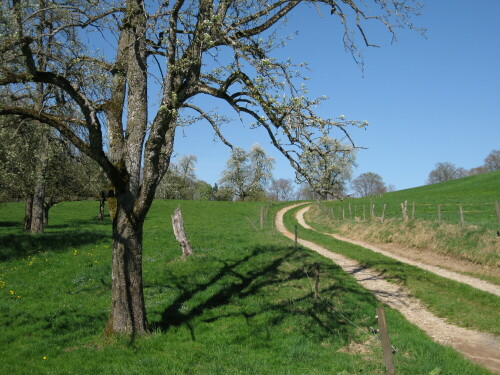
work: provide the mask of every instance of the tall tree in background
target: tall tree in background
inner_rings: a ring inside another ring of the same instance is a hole
[[[485,169],[489,172],[494,171],[499,171],[500,169],[500,150],[494,150],[485,158],[484,165]]]
[[[1,2],[0,47],[0,86],[8,86],[16,99],[9,103],[0,99],[0,115],[11,115],[45,124],[57,130],[81,151],[96,161],[112,183],[116,202],[113,218],[112,301],[107,331],[140,334],[148,331],[142,283],[142,250],[143,224],[159,182],[168,169],[177,126],[194,120],[186,118],[190,113],[208,121],[222,141],[227,143],[219,126],[221,119],[196,98],[207,95],[222,101],[266,131],[275,147],[285,156],[296,170],[308,180],[309,172],[300,165],[300,157],[304,151],[317,148],[316,141],[321,136],[336,136],[335,129],[344,134],[351,123],[319,117],[315,111],[321,100],[309,99],[295,66],[272,57],[271,53],[282,44],[275,28],[294,10],[307,11],[303,5],[309,4],[339,19],[344,28],[344,44],[357,57],[356,40],[369,44],[364,28],[366,23],[378,21],[392,33],[399,26],[413,26],[408,22],[418,9],[414,2],[406,0],[338,1],[265,0],[258,2],[252,1],[174,0],[165,3],[139,0],[105,1],[68,0],[61,2],[42,0],[12,0]],[[42,85],[43,105],[24,106],[18,99],[32,95]],[[148,95],[148,80],[153,76],[161,86],[159,95]],[[156,107],[149,102],[151,97],[159,97]]]
[[[300,183],[308,183],[309,187],[317,193],[320,199],[327,199],[330,197],[340,198],[344,196],[346,183],[351,179],[352,169],[355,164],[355,150],[352,145],[346,144],[337,139],[332,139],[328,137],[322,137],[318,140],[316,148],[312,148],[303,152],[300,159],[302,167],[310,172],[307,179],[297,173],[296,179]]]
[[[428,177],[427,184],[431,184],[448,181],[459,178],[468,176],[468,172],[463,168],[458,167],[452,163],[446,162],[439,162],[435,164],[435,169],[430,172]]]
[[[269,194],[271,199],[279,201],[287,201],[292,200],[295,194],[293,182],[291,179],[276,179],[278,180],[273,180],[269,188]]]
[[[352,189],[354,190],[359,197],[365,197],[384,193],[387,191],[387,187],[383,181],[381,176],[373,172],[368,172],[362,174],[353,180],[351,184]]]
[[[261,199],[265,197],[265,190],[268,183],[272,178],[272,170],[274,163],[274,159],[267,156],[264,150],[258,144],[254,144],[249,152],[237,147],[233,148],[231,155],[226,164],[226,168],[222,173],[222,177],[220,181],[222,187],[229,188],[239,200],[245,200],[249,199],[256,200]]]

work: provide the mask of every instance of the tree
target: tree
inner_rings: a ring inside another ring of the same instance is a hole
[[[85,156],[80,154],[67,142],[49,129],[43,128],[38,124],[8,122],[0,128],[0,185],[4,200],[24,198],[26,203],[24,226],[25,230],[33,234],[42,232],[48,223],[49,210],[57,203],[77,197],[92,197],[99,198],[102,191],[107,189],[109,184],[94,161]],[[40,177],[40,163],[33,153],[39,156],[42,152],[43,147],[43,173]],[[40,195],[40,207],[36,207],[34,197],[37,190]]]
[[[446,162],[439,162],[435,164],[435,169],[430,172],[428,177],[427,184],[431,184],[448,181],[459,178],[468,176],[468,172],[464,168],[460,168],[456,166],[452,163]]]
[[[298,173],[296,177],[299,183],[307,182],[311,188],[319,195],[320,199],[327,199],[331,196],[338,198],[343,197],[345,192],[345,185],[351,178],[352,168],[355,164],[355,148],[336,139],[332,139],[328,137],[321,137],[317,143],[317,147],[306,151],[302,153],[300,161],[303,168],[309,170],[309,177],[307,180]]]
[[[155,196],[162,199],[178,199],[191,200],[195,199],[197,179],[194,171],[197,159],[195,155],[183,155],[177,163],[171,163],[167,172],[163,177],[158,186]]]
[[[273,200],[282,201],[288,201],[293,199],[294,194],[294,190],[293,181],[290,179],[279,179],[277,180],[273,180],[269,189],[270,196]]]
[[[351,184],[352,189],[354,190],[359,197],[365,197],[385,193],[387,190],[385,183],[383,181],[381,176],[375,173],[371,172],[367,172],[362,174],[353,180]]]
[[[11,115],[49,125],[98,163],[112,184],[115,196],[109,199],[116,207],[113,211],[112,299],[107,331],[140,334],[148,331],[142,282],[142,248],[143,224],[154,197],[156,188],[169,166],[177,128],[200,119],[207,120],[221,140],[228,145],[219,126],[223,119],[204,107],[196,98],[207,95],[223,102],[267,132],[273,144],[307,180],[308,171],[300,166],[300,154],[316,146],[316,134],[335,136],[336,129],[343,135],[347,126],[361,124],[321,118],[315,112],[322,99],[308,99],[296,66],[288,61],[282,62],[270,55],[282,43],[274,31],[291,11],[296,11],[301,3],[317,5],[341,20],[346,48],[356,56],[357,39],[369,45],[363,26],[377,20],[392,33],[399,26],[413,26],[408,22],[419,9],[410,1],[396,0],[352,1],[339,3],[330,0],[316,1],[265,0],[258,2],[248,1],[175,0],[171,2],[152,2],[143,0],[107,1],[68,0],[61,3],[44,0],[13,0],[1,2],[0,46],[1,54],[0,86],[10,87],[16,99],[10,104],[0,99],[0,115]],[[18,99],[31,95],[38,85],[48,90],[42,106],[25,106]],[[148,79],[153,76],[161,86],[159,95],[148,95]],[[154,96],[159,98],[157,106],[150,102]]]
[[[258,144],[254,144],[248,153],[241,148],[237,147],[233,148],[231,155],[226,164],[226,168],[223,172],[220,182],[222,187],[229,188],[239,200],[262,200],[265,196],[265,189],[272,176],[272,170],[274,162],[273,158],[267,156],[264,150]]]
[[[500,150],[494,150],[485,158],[484,165],[484,166],[488,172],[495,171],[499,171],[500,169]]]

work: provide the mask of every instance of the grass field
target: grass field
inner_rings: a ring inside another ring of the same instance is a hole
[[[262,203],[155,201],[145,223],[144,246],[144,278],[146,303],[152,334],[134,339],[118,336],[107,341],[102,334],[110,307],[111,249],[109,217],[103,224],[96,220],[98,206],[96,202],[61,203],[53,208],[47,233],[34,237],[22,233],[23,206],[19,204],[0,205],[0,349],[0,369],[6,374],[384,374],[380,345],[368,332],[370,326],[376,326],[375,312],[378,302],[334,264],[301,248],[295,251],[292,243],[275,232],[270,220],[278,207],[270,207],[264,230],[255,230],[247,220],[257,223]],[[386,308],[391,341],[397,350],[395,361],[397,374],[484,374],[488,372],[468,362],[452,350],[433,343],[425,334],[405,321],[398,312]],[[180,249],[173,236],[169,216],[180,203],[187,232],[196,255],[187,259],[180,259]],[[320,292],[324,302],[314,304],[308,275],[316,263],[322,265]]]
[[[408,247],[432,250],[491,267],[500,267],[500,237],[496,234],[500,227],[496,213],[495,202],[500,203],[500,172],[493,172],[416,188],[393,192],[371,197],[321,203],[323,214],[310,218],[325,230],[343,234],[348,237],[381,243],[394,243]],[[401,205],[406,201],[408,220],[404,222]],[[460,206],[463,211],[465,226],[462,227],[460,217]],[[377,219],[370,219],[370,207],[374,205],[374,215]],[[438,223],[438,205],[442,220]],[[495,282],[500,283],[500,276]]]

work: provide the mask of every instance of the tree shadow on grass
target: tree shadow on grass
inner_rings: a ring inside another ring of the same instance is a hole
[[[19,222],[7,221],[0,221],[0,227],[6,227],[4,228],[10,227],[8,228],[17,227],[21,228],[23,227],[23,223]]]
[[[12,259],[21,258],[30,255],[34,255],[41,251],[56,252],[61,252],[69,250],[73,247],[78,247],[84,245],[97,243],[105,239],[109,239],[109,235],[93,231],[87,230],[81,231],[76,230],[72,231],[61,231],[49,232],[39,235],[31,235],[27,233],[19,233],[0,236],[0,261],[4,261]]]
[[[186,278],[180,280],[172,275],[167,275],[168,282],[181,292],[177,297],[162,313],[161,320],[153,323],[154,327],[165,332],[174,327],[185,326],[190,330],[192,339],[195,340],[195,327],[200,323],[193,320],[198,317],[202,323],[213,323],[220,319],[234,317],[243,317],[249,326],[253,318],[265,314],[265,319],[256,319],[261,323],[265,321],[263,329],[267,326],[278,325],[292,315],[297,316],[305,326],[308,334],[314,336],[319,340],[325,339],[334,333],[347,342],[351,339],[353,329],[349,324],[350,320],[358,320],[359,311],[344,308],[342,314],[330,303],[325,300],[314,302],[313,293],[310,288],[311,266],[314,260],[302,252],[290,249],[283,254],[283,248],[256,248],[249,254],[236,261],[218,260],[220,267],[207,282],[196,284]],[[377,302],[369,292],[361,288],[353,281],[347,281],[345,276],[337,278],[340,268],[333,264],[321,264],[322,272],[330,277],[336,277],[333,285],[323,287],[321,293],[326,296],[349,295],[358,303],[369,303],[375,309]],[[266,252],[284,255],[277,257],[255,260],[261,252]],[[281,289],[297,288],[296,294],[279,296]],[[216,290],[201,300],[198,293],[211,289]],[[267,296],[275,291],[279,291],[272,298]],[[209,311],[207,318],[202,316]]]

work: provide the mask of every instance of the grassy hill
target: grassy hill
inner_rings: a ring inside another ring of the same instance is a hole
[[[370,197],[328,202],[321,203],[321,213],[317,212],[316,216],[312,213],[310,219],[317,224],[322,225],[323,229],[341,233],[349,237],[380,243],[395,243],[405,247],[432,250],[473,262],[495,267],[500,267],[500,238],[496,235],[500,225],[497,218],[495,202],[500,203],[500,171],[458,179],[446,182],[388,193]],[[407,221],[403,220],[402,204],[406,205]],[[374,212],[371,218],[371,206]],[[499,278],[494,282],[500,282]]]
[[[269,207],[264,229],[260,230],[258,224],[262,203],[155,201],[145,223],[144,240],[144,282],[146,303],[152,334],[134,339],[118,336],[108,339],[102,335],[110,307],[111,249],[109,217],[103,222],[96,221],[98,202],[61,203],[53,208],[46,234],[31,237],[22,232],[23,204],[0,205],[0,351],[0,367],[5,374],[285,374],[384,374],[382,354],[379,343],[370,333],[369,327],[376,326],[375,309],[379,303],[338,267],[329,261],[302,249],[295,250],[291,242],[275,232],[271,219],[278,207]],[[402,374],[484,374],[488,372],[468,362],[452,350],[433,343],[426,335],[404,320],[398,312],[386,308],[392,343],[401,354],[395,357],[396,370]],[[170,215],[179,204],[182,208],[187,234],[195,251],[194,256],[182,260],[170,226]],[[316,263],[321,266],[320,294],[325,302],[314,303],[309,276]]]
[[[466,177],[445,182],[417,187],[384,194],[384,198],[393,201],[401,202],[405,200],[409,200],[424,203],[459,204],[470,203],[488,203],[496,201],[500,201],[500,171],[496,171],[479,175]]]
[[[401,203],[407,202],[407,211],[409,216],[419,219],[434,221],[438,220],[438,204],[441,212],[441,220],[449,223],[460,224],[460,206],[462,206],[465,222],[472,225],[480,225],[492,229],[498,229],[499,224],[496,218],[495,202],[500,202],[500,171],[474,176],[467,177],[445,182],[397,191],[370,197],[350,199],[340,202],[328,203],[337,208],[330,213],[337,218],[342,217],[346,218],[355,216],[362,220],[368,218],[370,213],[370,204],[374,204],[374,215],[381,217],[383,213],[385,218],[402,218]],[[344,209],[343,213],[339,211],[339,207]],[[351,213],[349,213],[349,203],[351,207]]]

